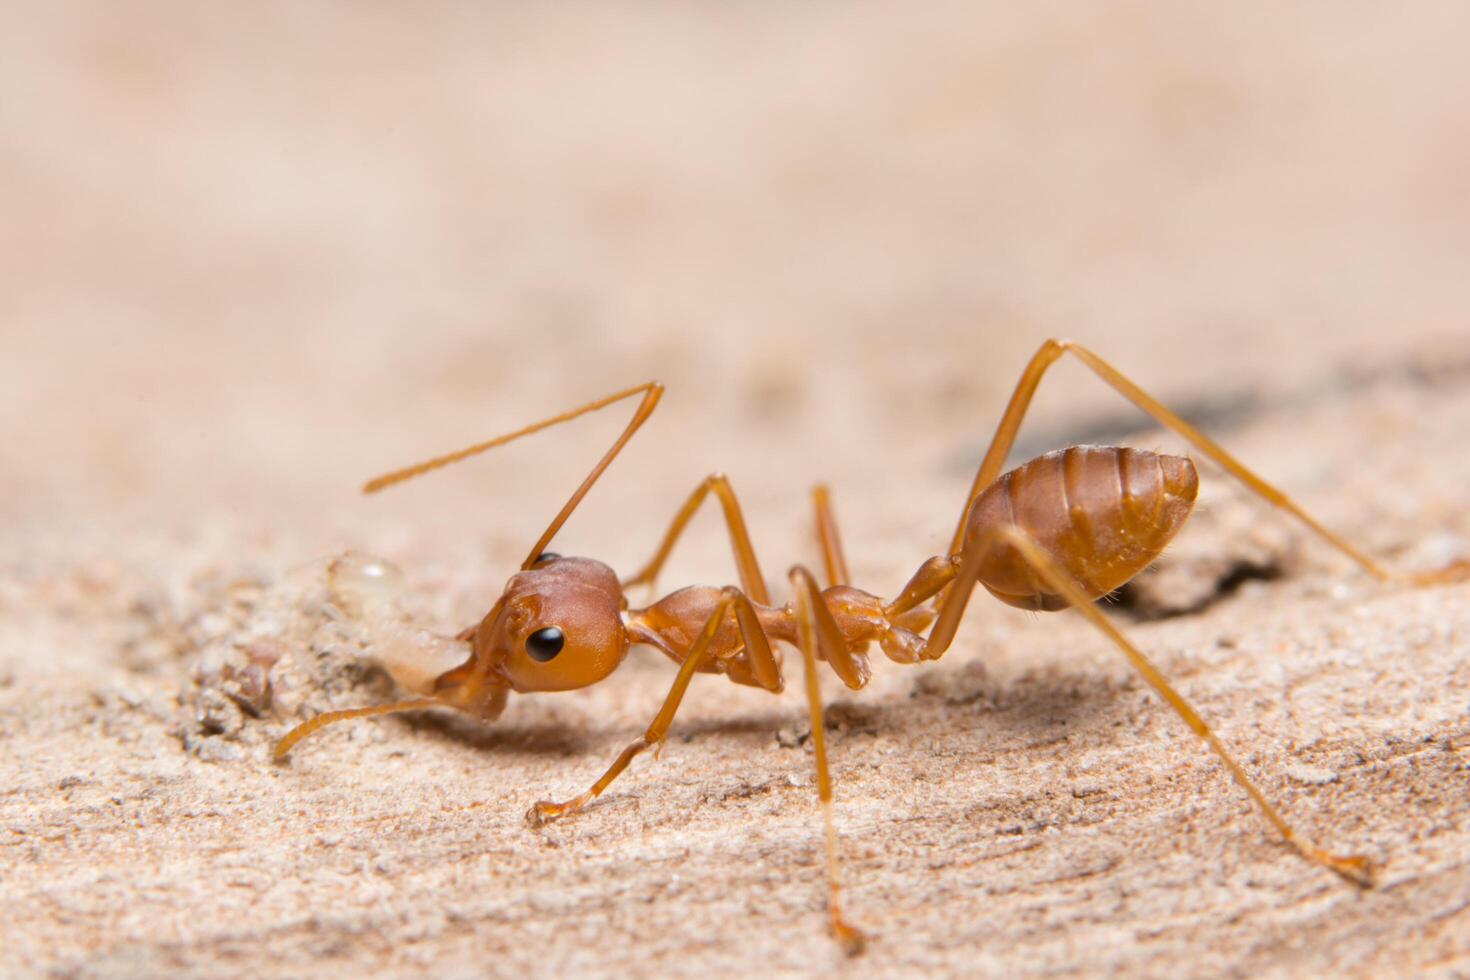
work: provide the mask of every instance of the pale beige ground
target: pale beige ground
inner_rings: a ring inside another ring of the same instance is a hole
[[[1292,855],[1183,726],[1076,616],[1029,617],[977,600],[954,651],[922,670],[885,664],[862,695],[827,687],[850,917],[878,934],[864,957],[847,963],[823,932],[819,828],[799,704],[699,679],[660,762],[645,760],[581,817],[537,832],[521,820],[533,800],[580,791],[655,712],[673,671],[647,650],[588,693],[519,699],[492,729],[427,715],[342,726],[273,767],[267,746],[296,716],[390,696],[362,654],[402,649],[400,625],[356,613],[324,587],[324,562],[349,548],[387,556],[404,572],[400,604],[411,625],[451,633],[480,616],[541,526],[620,423],[600,418],[377,499],[354,496],[360,478],[655,375],[671,386],[663,408],[557,543],[630,571],[698,478],[723,468],[741,492],[769,577],[813,556],[804,493],[817,477],[832,482],[858,582],[888,594],[944,540],[1008,387],[1041,337],[1077,335],[1209,427],[1336,529],[1397,564],[1426,567],[1470,551],[1470,128],[1465,9],[1193,4],[1073,5],[573,5],[498,12],[477,4],[6,4],[0,65],[0,902],[0,972],[7,975],[678,974],[1470,975],[1470,587],[1381,587],[1210,472],[1199,516],[1119,617],[1308,836],[1383,860],[1380,887],[1363,893]],[[1080,439],[1178,448],[1070,363],[1045,387],[1021,455]],[[721,529],[701,518],[663,584],[732,578]]]

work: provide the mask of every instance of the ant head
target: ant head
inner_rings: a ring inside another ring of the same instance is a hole
[[[611,568],[595,560],[562,557],[550,553],[540,556],[532,567],[510,578],[502,596],[476,632],[475,655],[516,692],[571,690],[589,686],[611,674],[627,653],[628,641],[621,616],[625,603],[619,581]]]

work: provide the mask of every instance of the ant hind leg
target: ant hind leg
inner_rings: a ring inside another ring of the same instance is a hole
[[[1022,373],[975,478],[948,553],[956,556],[962,547],[971,505],[999,475],[1045,370],[1067,353],[1071,354],[1108,385],[1163,426],[1169,428],[1267,502],[1293,516],[1325,542],[1354,561],[1369,574],[1380,581],[1401,581],[1416,585],[1428,585],[1470,578],[1470,561],[1454,562],[1446,568],[1418,573],[1397,573],[1387,568],[1327,528],[1270,483],[1266,482],[1198,429],[1173,412],[1087,348],[1072,341],[1049,339],[1038,349]]]
[[[1303,839],[1286,821],[1252,781],[1190,704],[1171,686],[1159,671],[1109,620],[1088,598],[1082,589],[1035,540],[1014,525],[1004,525],[981,542],[981,551],[998,543],[1015,548],[1055,593],[1066,598],[1070,604],[1113,643],[1154,690],[1212,750],[1266,818],[1290,845],[1305,857],[1364,887],[1371,886],[1371,867],[1366,857],[1354,855],[1344,856],[1328,852]]]

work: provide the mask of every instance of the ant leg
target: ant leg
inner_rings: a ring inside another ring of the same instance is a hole
[[[776,690],[780,688],[779,669],[765,634],[761,629],[748,600],[738,590],[727,588],[714,612],[708,618],[683,662],[659,712],[641,736],[627,745],[607,770],[587,791],[565,802],[538,801],[528,813],[527,820],[535,826],[575,812],[600,795],[627,767],[635,757],[652,746],[656,753],[664,742],[673,719],[694,675],[704,663],[714,638],[733,609],[747,651],[758,671],[773,669],[776,675],[772,681]]]
[[[816,530],[829,585],[836,586],[849,584],[850,578],[835,517],[832,510],[829,489],[825,484],[816,484],[812,490]]]
[[[1084,591],[1035,540],[1014,525],[1004,525],[983,540],[983,551],[998,542],[1016,549],[1055,593],[1061,595],[1115,645],[1155,691],[1213,751],[1267,819],[1290,845],[1305,857],[1364,887],[1371,885],[1371,868],[1367,858],[1360,856],[1341,856],[1330,853],[1301,838],[1258,789],[1199,715],[1167,681],[1154,665],[1118,630],[1087,596]]]
[[[750,540],[741,509],[732,487],[724,474],[717,473],[709,476],[698,485],[677,513],[654,555],[642,570],[622,583],[624,590],[639,585],[653,586],[658,574],[683,531],[711,490],[719,498],[727,526],[742,588],[753,599],[763,605],[770,605],[770,598]]]
[[[1266,501],[1294,516],[1323,540],[1353,560],[1374,578],[1385,581],[1396,579],[1422,585],[1459,579],[1470,575],[1470,562],[1457,562],[1444,569],[1409,575],[1395,574],[1317,522],[1279,490],[1262,479],[1208,437],[1153,398],[1090,350],[1071,341],[1049,339],[1038,349],[1023,372],[975,478],[951,543],[949,555],[959,554],[970,509],[976,499],[997,478],[1013,444],[1027,408],[1046,369],[1066,353],[1071,353],[1097,376],[1161,424],[1179,435]]]
[[[737,589],[727,587],[722,594],[731,599],[744,644],[744,648],[736,659],[727,666],[727,676],[736,683],[757,686],[774,693],[779,693],[785,688],[780,665],[771,647],[751,600]]]
[[[374,706],[325,712],[297,725],[277,742],[273,751],[273,760],[280,761],[303,739],[329,724],[349,719],[437,707],[449,707],[443,702],[432,699],[415,699]]]
[[[532,548],[521,567],[523,571],[531,568],[555,535],[608,466],[655,409],[664,390],[662,383],[652,381],[604,397],[501,436],[376,477],[363,485],[363,492],[369,494],[430,471],[459,461],[544,429],[641,393],[643,397],[630,422],[554,518]]]
[[[953,571],[953,561],[938,557],[929,559],[915,575],[900,597],[887,608],[899,608],[901,603],[908,602],[916,605],[941,592],[937,617],[929,634],[918,651],[920,660],[938,660],[951,645],[968,602],[978,581],[983,561],[993,544],[994,531],[978,540],[975,546],[962,555],[958,572]]]
[[[984,558],[996,545],[1014,547],[1040,577],[1114,644],[1155,691],[1215,753],[1269,821],[1287,841],[1304,856],[1363,886],[1372,883],[1367,859],[1360,856],[1337,856],[1301,839],[1253,783],[1187,701],[1172,688],[1155,666],[1108,620],[1083,591],[1028,534],[1013,525],[1002,525],[981,536],[964,554],[959,572],[948,585],[937,620],[919,655],[928,661],[940,657],[951,643],[976,582]]]
[[[846,923],[841,916],[839,875],[838,840],[832,814],[832,788],[826,750],[824,723],[815,652],[820,648],[830,663],[839,650],[846,649],[812,575],[799,565],[790,570],[789,578],[794,590],[799,645],[803,658],[812,740],[817,773],[818,792],[823,814],[828,888],[828,905],[833,933],[851,955],[860,952],[867,937],[862,931]]]
[[[949,557],[937,556],[925,561],[896,598],[884,606],[884,615],[891,620],[905,614],[926,602],[941,591],[953,581],[956,575],[956,562]]]

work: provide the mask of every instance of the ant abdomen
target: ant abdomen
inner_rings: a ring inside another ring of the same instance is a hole
[[[1160,554],[1192,510],[1199,478],[1190,459],[1122,447],[1076,446],[1044,454],[1001,476],[977,498],[968,518],[967,548],[980,540],[989,529],[1013,523],[1041,545],[1092,598],[1103,596],[1127,582]],[[979,581],[1002,602],[1029,610],[1059,610],[1069,605],[1064,598],[1047,591],[1031,565],[1011,546],[994,545],[980,567]]]

